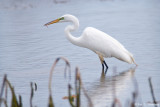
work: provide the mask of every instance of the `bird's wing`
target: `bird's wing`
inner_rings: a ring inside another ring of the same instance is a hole
[[[95,28],[91,27],[87,27],[84,31],[81,37],[82,37],[81,39],[83,43],[83,47],[90,49],[93,51],[101,53],[104,57],[115,57],[121,60],[129,63],[133,63],[134,59],[133,60],[133,55],[124,48],[124,46],[115,39],[110,36],[107,34]]]

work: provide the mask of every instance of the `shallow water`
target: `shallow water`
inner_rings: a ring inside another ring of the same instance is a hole
[[[13,84],[17,93],[22,95],[24,104],[24,106],[29,105],[30,89],[30,82],[36,82],[38,86],[38,90],[35,94],[33,104],[41,107],[47,106],[48,98],[48,83],[49,71],[55,59],[60,56],[64,56],[70,61],[72,69],[72,76],[74,76],[74,69],[77,65],[79,67],[84,85],[88,93],[92,100],[95,107],[109,107],[113,100],[113,81],[116,81],[115,86],[116,95],[123,105],[130,99],[134,90],[134,83],[131,81],[136,79],[138,84],[139,94],[137,104],[142,104],[146,107],[152,106],[146,103],[152,101],[150,90],[148,82],[148,77],[152,77],[155,95],[157,100],[160,101],[160,81],[160,71],[159,73],[160,65],[160,17],[160,1],[156,0],[150,0],[132,1],[128,0],[124,1],[105,1],[92,0],[86,2],[85,0],[79,1],[73,1],[71,0],[65,3],[54,4],[53,2],[49,0],[45,2],[27,1],[12,1],[13,3],[9,1],[4,1],[0,3],[0,80],[2,80],[4,74],[7,74],[9,79]],[[101,65],[97,55],[90,50],[72,45],[65,37],[64,32],[64,27],[70,23],[57,24],[47,27],[42,26],[46,23],[67,13],[74,14],[80,21],[80,29],[72,34],[78,36],[79,36],[85,27],[90,26],[94,27],[107,33],[122,43],[134,56],[136,62],[139,66],[135,69],[135,65],[130,65],[113,58],[106,59],[109,69],[106,76],[101,74]],[[61,61],[58,65],[55,70],[53,82],[53,96],[56,107],[59,107],[64,105],[69,107],[68,101],[62,99],[63,96],[67,96],[67,83],[64,77],[63,69],[65,64]],[[83,98],[82,103],[83,106],[87,106],[87,101]],[[113,72],[116,67],[116,74]]]

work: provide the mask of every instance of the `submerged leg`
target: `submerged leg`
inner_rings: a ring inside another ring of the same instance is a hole
[[[104,64],[106,68],[105,73],[106,75],[108,68],[108,67],[102,55],[98,55],[102,65],[102,70],[104,73]]]
[[[104,72],[104,64],[102,64],[102,69]]]
[[[108,65],[106,64],[105,59],[103,62],[106,67],[105,74],[106,74],[108,69]]]

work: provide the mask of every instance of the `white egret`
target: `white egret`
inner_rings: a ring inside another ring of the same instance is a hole
[[[102,70],[104,70],[104,64],[106,67],[106,72],[108,68],[108,67],[104,59],[105,56],[105,58],[110,57],[114,57],[120,60],[128,63],[131,64],[133,63],[137,65],[134,60],[133,56],[129,51],[124,48],[124,46],[115,39],[107,34],[95,28],[91,27],[89,27],[85,28],[85,29],[80,37],[76,37],[72,36],[71,32],[78,29],[79,27],[79,21],[75,16],[68,14],[66,14],[59,18],[50,22],[46,23],[45,26],[49,26],[48,25],[60,22],[72,22],[72,25],[68,25],[65,29],[66,38],[73,44],[82,47],[87,48],[91,50],[97,54],[98,55],[102,65]]]

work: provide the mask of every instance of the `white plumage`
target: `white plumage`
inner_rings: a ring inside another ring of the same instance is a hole
[[[82,35],[80,40],[83,45],[83,47],[85,47],[92,50],[93,51],[97,53],[102,55],[102,56],[107,58],[108,57],[114,57],[118,59],[126,62],[131,64],[134,63],[133,55],[125,49],[123,45],[118,42],[118,41],[107,34],[99,30],[92,27],[87,27],[84,31]]]

